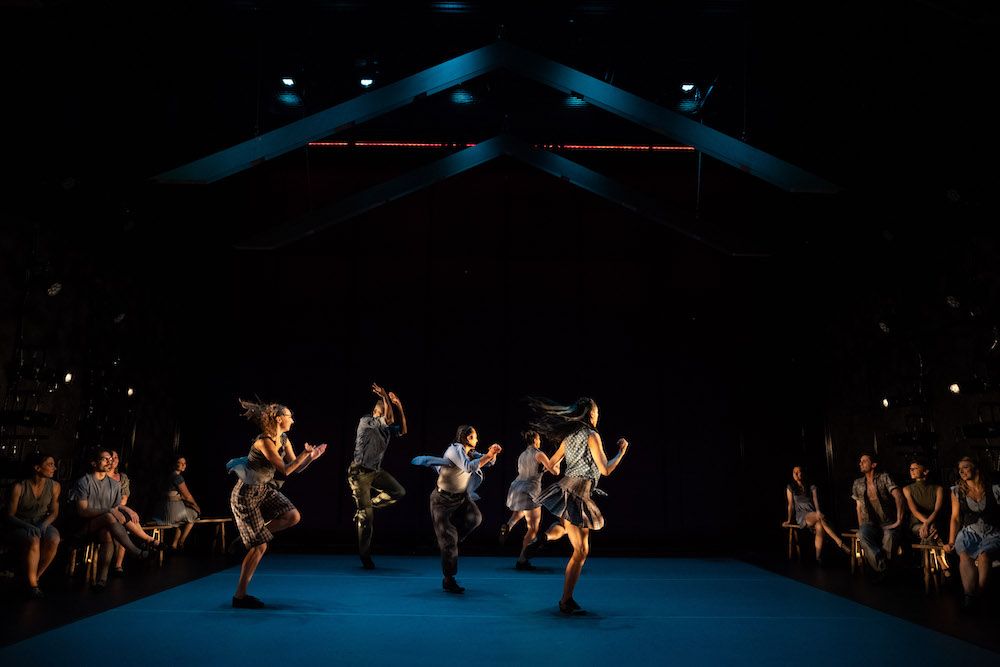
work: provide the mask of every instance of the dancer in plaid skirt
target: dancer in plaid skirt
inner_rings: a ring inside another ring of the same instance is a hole
[[[290,409],[280,404],[260,404],[240,399],[246,417],[256,424],[262,431],[253,444],[247,457],[230,461],[228,467],[239,476],[230,498],[232,511],[243,543],[248,551],[243,561],[239,583],[232,602],[232,607],[256,609],[265,606],[260,600],[247,594],[247,587],[274,533],[297,524],[301,515],[288,498],[278,491],[274,476],[276,471],[286,476],[303,470],[326,450],[326,443],[313,448],[306,442],[303,452],[296,456],[286,434],[294,422]]]
[[[571,406],[560,405],[545,399],[529,398],[529,404],[537,418],[530,424],[540,433],[561,444],[549,461],[555,466],[565,458],[566,462],[563,478],[542,492],[537,500],[560,520],[525,547],[525,556],[530,559],[548,541],[568,535],[574,550],[566,569],[563,595],[559,603],[560,612],[567,614],[586,614],[573,598],[573,592],[589,552],[589,532],[603,528],[604,518],[591,497],[591,492],[601,475],[610,475],[619,464],[630,444],[623,438],[618,440],[619,453],[609,460],[605,453],[601,439],[596,429],[599,414],[597,405],[591,398],[580,398]]]

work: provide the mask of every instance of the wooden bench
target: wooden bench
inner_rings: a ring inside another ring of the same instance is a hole
[[[213,553],[217,552],[223,556],[226,551],[226,524],[234,520],[230,517],[222,517],[220,518],[200,518],[192,522],[196,525],[201,525],[206,524],[215,526],[210,552]],[[143,528],[152,532],[152,537],[163,542],[164,538],[163,533],[166,529],[175,528],[180,529],[175,526],[167,524],[149,523],[143,524]],[[163,552],[161,551],[159,557],[162,564]]]

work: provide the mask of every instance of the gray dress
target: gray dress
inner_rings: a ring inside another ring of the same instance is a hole
[[[540,451],[533,446],[529,446],[520,455],[517,460],[518,476],[510,485],[506,503],[507,507],[512,511],[524,511],[538,508],[540,504],[537,499],[541,491],[541,479],[543,472],[543,466],[535,460],[535,455]]]
[[[801,528],[807,528],[806,518],[806,514],[817,511],[812,496],[817,487],[811,484],[807,493],[799,493],[797,487],[790,484],[785,488],[792,493],[794,516],[794,522]]]

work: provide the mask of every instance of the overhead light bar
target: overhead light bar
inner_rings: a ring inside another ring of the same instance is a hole
[[[633,152],[650,151],[695,151],[693,146],[674,146],[641,144],[599,145],[569,144],[537,144],[533,147],[548,150],[586,150],[609,151],[629,151]],[[350,142],[344,141],[340,142],[311,142],[307,145],[314,147],[347,147],[351,146],[366,147],[405,147],[421,148],[462,147],[474,147],[476,143],[422,142],[406,142],[380,141]]]

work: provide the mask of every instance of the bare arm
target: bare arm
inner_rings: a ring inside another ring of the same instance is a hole
[[[862,515],[862,501],[856,500],[857,523],[859,527],[863,524]]]
[[[953,551],[958,533],[960,529],[960,511],[959,498],[952,492],[951,499],[952,510],[950,524],[950,534],[948,542],[944,547],[945,552],[949,553]]]
[[[559,475],[560,471],[560,467],[558,463],[553,463],[544,453],[539,451],[535,455],[535,460],[542,465],[550,473],[554,475]]]
[[[372,391],[381,399],[384,406],[384,412],[383,416],[387,424],[394,424],[394,415],[392,407],[392,403],[385,389],[373,382],[372,385]]]
[[[794,510],[793,499],[793,495],[790,489],[786,488],[787,510],[787,517],[785,522],[782,526],[788,526],[792,525],[793,515]]]
[[[593,457],[602,475],[609,476],[615,469],[620,462],[628,447],[629,443],[623,438],[618,440],[619,452],[614,458],[608,460],[604,452],[600,436],[596,432],[592,432],[588,439],[588,446]]]
[[[275,441],[269,437],[265,437],[257,440],[253,446],[261,451],[276,470],[286,476],[295,472],[305,465],[312,456],[312,452],[308,450],[304,450],[300,455],[287,464],[279,453]]]
[[[16,517],[16,513],[20,498],[23,491],[22,483],[18,482],[11,487],[7,511],[7,518],[12,525],[28,530],[30,536],[35,527],[31,524]]]
[[[886,528],[893,529],[901,524],[905,514],[904,506],[905,506],[903,495],[899,488],[893,488],[891,492],[895,500],[897,512],[897,518],[895,522]]]
[[[920,513],[912,497],[911,493],[907,487],[903,487],[903,492],[907,505],[910,511],[916,518],[922,522],[926,522],[926,517]]]
[[[52,525],[58,516],[60,507],[59,504],[59,498],[61,491],[61,485],[57,482],[53,481],[52,498],[48,510],[48,515],[41,525],[45,527]]]
[[[818,490],[814,487],[812,490],[812,495],[816,512],[823,516],[820,510],[820,506],[818,498]]]
[[[183,501],[194,509],[200,514],[201,512],[200,508],[187,488],[186,482],[182,482],[178,487],[178,491],[181,496]]]
[[[932,524],[937,518],[944,503],[944,488],[939,486],[936,493],[935,504],[933,512],[926,518],[925,523]]]
[[[389,392],[388,395],[390,401],[398,411],[400,420],[400,430],[399,435],[405,435],[407,432],[407,424],[405,414],[401,402],[393,392]]]

